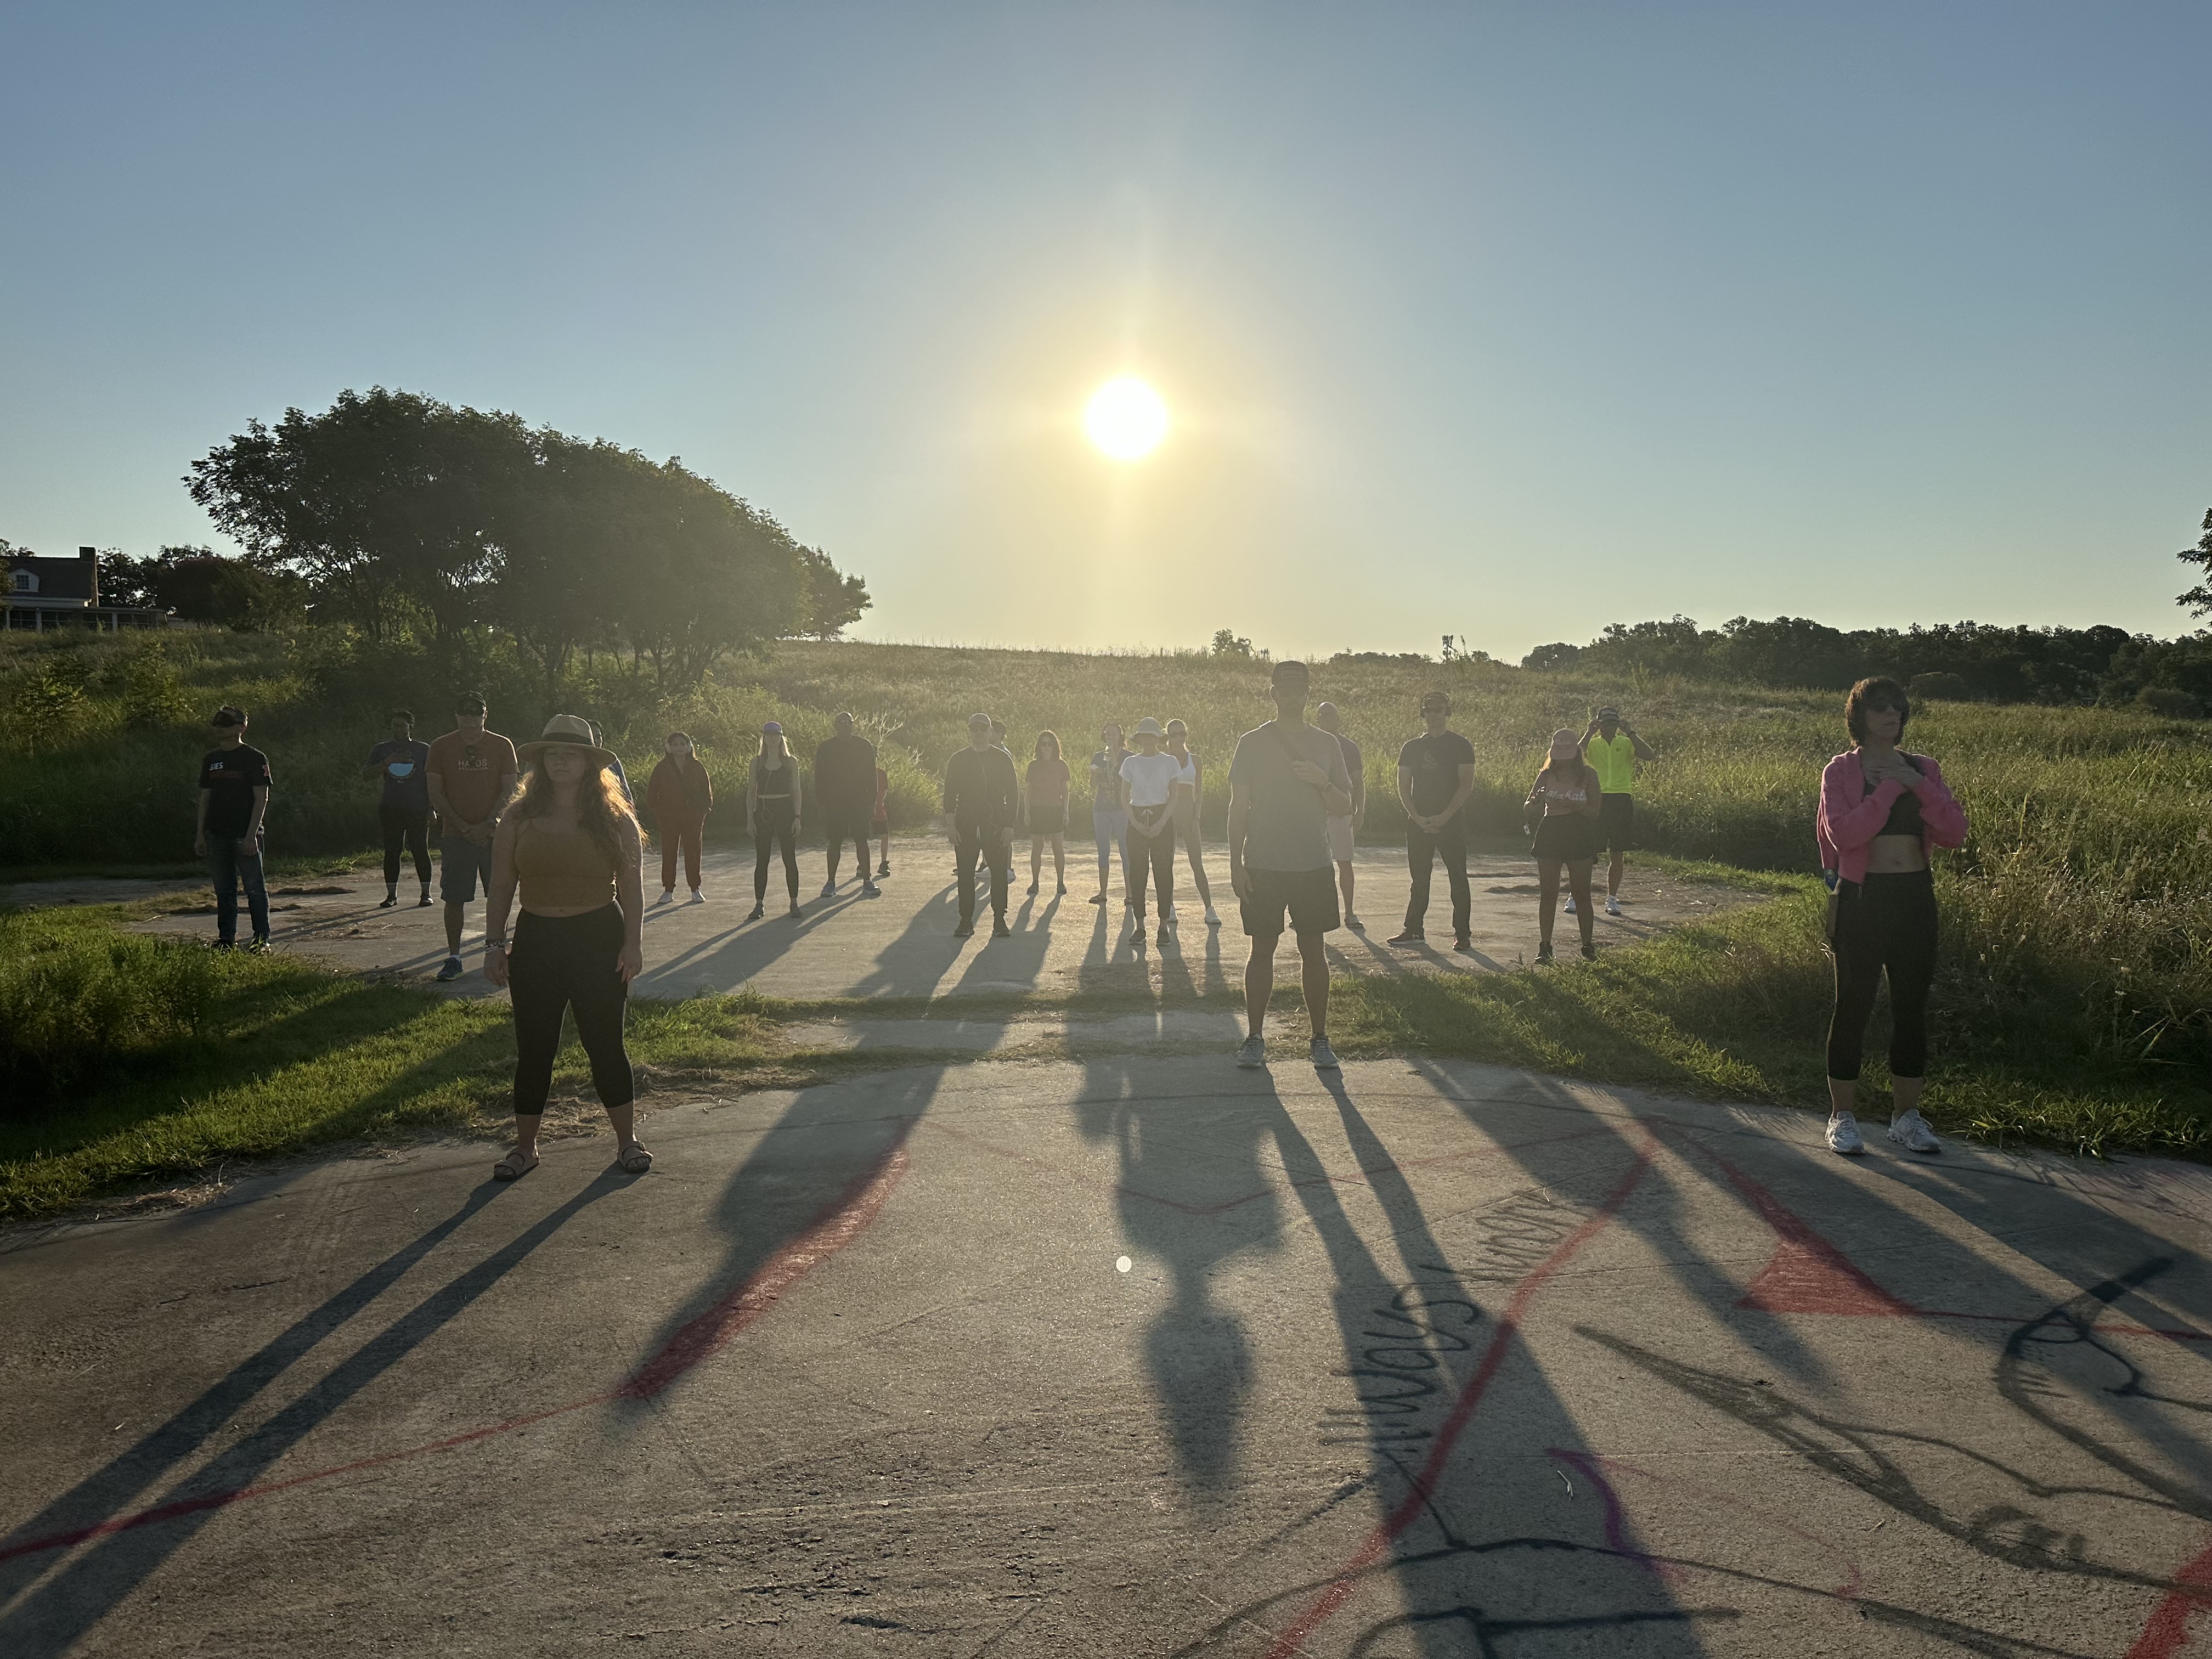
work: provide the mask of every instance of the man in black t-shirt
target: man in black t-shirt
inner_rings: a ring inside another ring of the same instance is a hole
[[[403,849],[411,853],[421,890],[418,908],[430,906],[431,862],[427,839],[430,807],[428,781],[428,745],[414,738],[412,711],[399,708],[391,715],[391,737],[372,746],[362,776],[383,781],[378,817],[383,840],[386,896],[379,908],[395,907]]]
[[[270,919],[262,858],[264,820],[271,782],[266,755],[244,743],[248,718],[241,708],[224,705],[211,719],[218,745],[204,756],[200,765],[194,854],[208,861],[216,892],[218,949],[234,945],[238,888],[244,885],[253,935],[251,950],[265,950],[269,945]]]
[[[821,896],[835,896],[842,848],[848,839],[855,845],[861,897],[879,896],[870,873],[867,838],[873,810],[877,757],[876,746],[855,733],[854,716],[842,711],[834,719],[835,735],[817,746],[814,759],[814,781],[817,807],[824,820],[827,842],[827,879]]]
[[[1006,916],[1011,868],[1011,842],[1018,808],[1018,784],[1011,756],[992,742],[990,717],[980,713],[969,717],[969,745],[953,753],[944,777],[943,811],[955,852],[960,918],[955,937],[967,937],[973,933],[975,908],[974,876],[979,857],[988,869],[995,938],[1010,935]]]
[[[1408,818],[1407,848],[1413,884],[1403,932],[1389,942],[1395,946],[1423,944],[1433,860],[1443,854],[1452,900],[1455,951],[1471,954],[1471,894],[1466,868],[1466,828],[1463,810],[1474,786],[1474,752],[1468,738],[1447,727],[1453,706],[1447,693],[1433,690],[1422,696],[1419,710],[1425,730],[1401,747],[1398,772],[1400,799]]]

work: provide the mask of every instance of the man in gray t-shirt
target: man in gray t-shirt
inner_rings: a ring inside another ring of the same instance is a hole
[[[1310,1055],[1318,1069],[1334,1069],[1338,1064],[1327,1036],[1328,979],[1324,934],[1340,925],[1328,834],[1328,817],[1351,812],[1351,783],[1342,750],[1334,737],[1307,723],[1304,714],[1310,688],[1310,671],[1302,661],[1276,663],[1270,682],[1277,717],[1239,738],[1230,767],[1229,851],[1231,881],[1253,947],[1245,975],[1249,1034],[1239,1049],[1238,1065],[1251,1069],[1265,1065],[1264,1019],[1274,979],[1274,954],[1287,915],[1302,956],[1304,995],[1311,1024]]]

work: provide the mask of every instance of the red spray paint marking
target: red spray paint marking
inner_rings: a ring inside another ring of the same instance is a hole
[[[858,1178],[801,1234],[779,1249],[745,1281],[682,1328],[623,1384],[613,1390],[429,1443],[276,1480],[175,1501],[80,1528],[34,1539],[0,1549],[0,1561],[76,1546],[96,1538],[229,1505],[415,1457],[453,1450],[571,1413],[620,1400],[652,1400],[770,1310],[791,1285],[855,1238],[878,1214],[908,1164],[904,1147],[897,1147],[873,1170]]]
[[[2175,1587],[2161,1601],[2136,1642],[2128,1650],[2124,1659],[2166,1659],[2191,1644],[2188,1626],[2191,1614],[2205,1611],[2212,1601],[2212,1548],[2206,1549],[2175,1574]]]
[[[1850,1260],[1780,1202],[1771,1192],[1723,1157],[1705,1147],[1706,1154],[1778,1235],[1780,1242],[1773,1255],[1736,1304],[1739,1308],[1777,1313],[1809,1313],[1868,1316],[1912,1316],[1919,1310],[1882,1289]]]
[[[1343,1569],[1267,1650],[1267,1659],[1287,1659],[1350,1596],[1359,1577],[1375,1566],[1424,1510],[1437,1489],[1456,1443],[1501,1366],[1529,1304],[1538,1292],[1618,1213],[1649,1169],[1656,1147],[1656,1135],[1645,1126],[1644,1142],[1626,1174],[1592,1216],[1519,1284],[1503,1311],[1481,1360],[1462,1390],[1406,1497],[1374,1529]]]

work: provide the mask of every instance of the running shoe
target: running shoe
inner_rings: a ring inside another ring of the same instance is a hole
[[[1011,937],[1012,932],[1003,915],[994,917],[992,934],[994,938],[1000,939]]]
[[[1241,1069],[1261,1069],[1266,1066],[1266,1048],[1264,1036],[1255,1033],[1243,1040],[1237,1051],[1237,1064]]]
[[[763,919],[765,914],[764,904],[757,903],[749,913],[746,918],[748,921],[757,921]]]
[[[1887,1133],[1890,1139],[1911,1152],[1926,1154],[1939,1153],[1942,1149],[1941,1140],[1933,1133],[1922,1114],[1917,1109],[1911,1109],[1893,1118],[1889,1126]]]
[[[953,936],[957,938],[967,938],[972,936],[975,930],[972,921],[963,920],[957,923],[953,932]]]
[[[1425,934],[1422,931],[1409,928],[1388,940],[1389,945],[1395,947],[1410,947],[1425,944]]]
[[[1158,928],[1156,937],[1156,944],[1162,947],[1167,946],[1171,941],[1171,930],[1167,923],[1162,922]]]
[[[397,896],[396,891],[387,893],[386,896],[381,901],[376,908],[388,908],[396,907],[398,902]]]
[[[882,890],[873,884],[873,880],[864,880],[860,890],[860,896],[865,899],[880,898]]]
[[[1608,916],[1620,917],[1622,914],[1620,903],[1616,896],[1608,895],[1606,902],[1605,911]]]
[[[1206,927],[1218,928],[1223,925],[1221,918],[1209,904],[1206,910],[1204,919]]]
[[[1475,953],[1470,936],[1460,935],[1455,939],[1452,949],[1455,953],[1471,955]]]
[[[673,889],[665,889],[656,902],[656,906],[673,903],[675,896]]]
[[[821,890],[819,896],[827,898],[835,896],[837,891],[838,883],[833,879],[826,882]]]
[[[429,908],[432,903],[432,899],[428,890],[425,889],[418,901],[417,908]]]
[[[1564,907],[1565,914],[1572,915],[1577,915],[1576,902],[1573,896],[1570,896],[1566,900]]]
[[[877,872],[878,877],[886,877],[891,873],[891,867],[887,859],[880,862]]]
[[[457,956],[448,956],[434,977],[440,982],[450,981],[461,976],[465,970],[461,958]]]
[[[1585,943],[1580,948],[1582,957],[1586,960],[1595,961],[1598,954],[1595,943]]]
[[[1310,1044],[1310,1055],[1312,1065],[1318,1070],[1333,1071],[1340,1069],[1340,1062],[1327,1036],[1319,1036],[1313,1038]]]
[[[273,947],[270,939],[266,935],[256,937],[244,947],[248,953],[256,954],[266,954],[272,951]]]
[[[1026,891],[1028,896],[1035,897],[1038,895],[1041,887],[1037,881],[1033,880],[1028,886]]]
[[[701,888],[695,887],[690,890],[690,896],[689,902],[692,904],[699,904],[706,902],[705,896]]]
[[[1846,1111],[1832,1115],[1826,1125],[1826,1143],[1832,1151],[1842,1155],[1856,1155],[1863,1152],[1865,1145],[1853,1113]]]
[[[1363,920],[1355,915],[1347,911],[1343,919],[1343,924],[1348,930],[1364,932],[1364,924]]]

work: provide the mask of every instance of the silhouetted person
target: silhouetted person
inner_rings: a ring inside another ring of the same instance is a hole
[[[799,896],[799,878],[795,848],[805,811],[805,790],[797,758],[789,750],[781,722],[771,720],[763,723],[758,753],[749,762],[745,824],[756,844],[755,903],[746,920],[760,920],[763,915],[771,858],[780,847],[785,872],[790,917],[804,914]]]
[[[264,819],[272,780],[266,755],[243,742],[249,721],[242,708],[227,704],[216,711],[210,721],[217,745],[204,756],[199,768],[194,854],[208,863],[216,895],[217,948],[230,949],[234,944],[239,889],[245,890],[252,934],[250,950],[263,951],[269,947],[270,916],[264,869]]]
[[[662,892],[659,903],[672,902],[680,852],[693,903],[702,902],[702,862],[704,823],[714,805],[712,781],[687,733],[674,731],[664,740],[664,757],[657,763],[647,782],[647,804],[662,844]]]
[[[480,695],[465,694],[455,704],[455,729],[431,742],[427,768],[430,803],[441,823],[441,884],[448,955],[436,977],[442,981],[458,978],[464,971],[460,951],[465,906],[475,899],[479,883],[489,892],[494,839],[502,812],[515,790],[519,768],[516,748],[507,738],[488,731],[486,705]]]
[[[855,732],[853,714],[841,711],[834,720],[834,735],[819,744],[814,757],[814,807],[823,825],[827,844],[826,878],[821,896],[834,896],[838,886],[838,872],[844,845],[849,841],[854,846],[861,897],[879,896],[870,871],[868,838],[874,804],[877,751],[874,744]]]
[[[1305,1001],[1310,1024],[1310,1058],[1317,1068],[1335,1069],[1338,1062],[1328,1038],[1328,972],[1324,936],[1340,924],[1337,894],[1328,836],[1327,817],[1351,811],[1351,786],[1340,744],[1304,719],[1310,676],[1304,662],[1287,660],[1274,665],[1270,679],[1277,717],[1240,738],[1231,763],[1228,838],[1231,882],[1252,947],[1245,977],[1248,1034],[1238,1052],[1238,1065],[1250,1069],[1266,1065],[1264,1022],[1274,981],[1274,954],[1287,915],[1301,955]]]
[[[943,809],[946,828],[955,852],[959,915],[955,937],[969,937],[974,931],[975,867],[979,859],[988,870],[994,938],[1011,933],[1006,920],[1012,833],[1018,818],[1019,787],[1012,757],[992,740],[992,720],[981,712],[969,719],[969,744],[950,757],[944,776]]]
[[[430,807],[428,777],[428,745],[414,738],[412,711],[403,709],[392,713],[390,737],[373,746],[362,775],[382,780],[378,813],[383,848],[383,873],[387,893],[378,908],[395,908],[403,850],[411,854],[422,890],[417,908],[430,906],[431,861],[427,842]]]
[[[1467,871],[1466,805],[1474,786],[1474,751],[1469,740],[1448,727],[1453,705],[1447,693],[1437,689],[1424,694],[1419,708],[1425,731],[1402,745],[1398,763],[1398,793],[1407,819],[1407,852],[1412,885],[1403,932],[1389,942],[1395,946],[1423,943],[1434,859],[1443,857],[1451,898],[1455,951],[1471,954],[1471,894]]]

